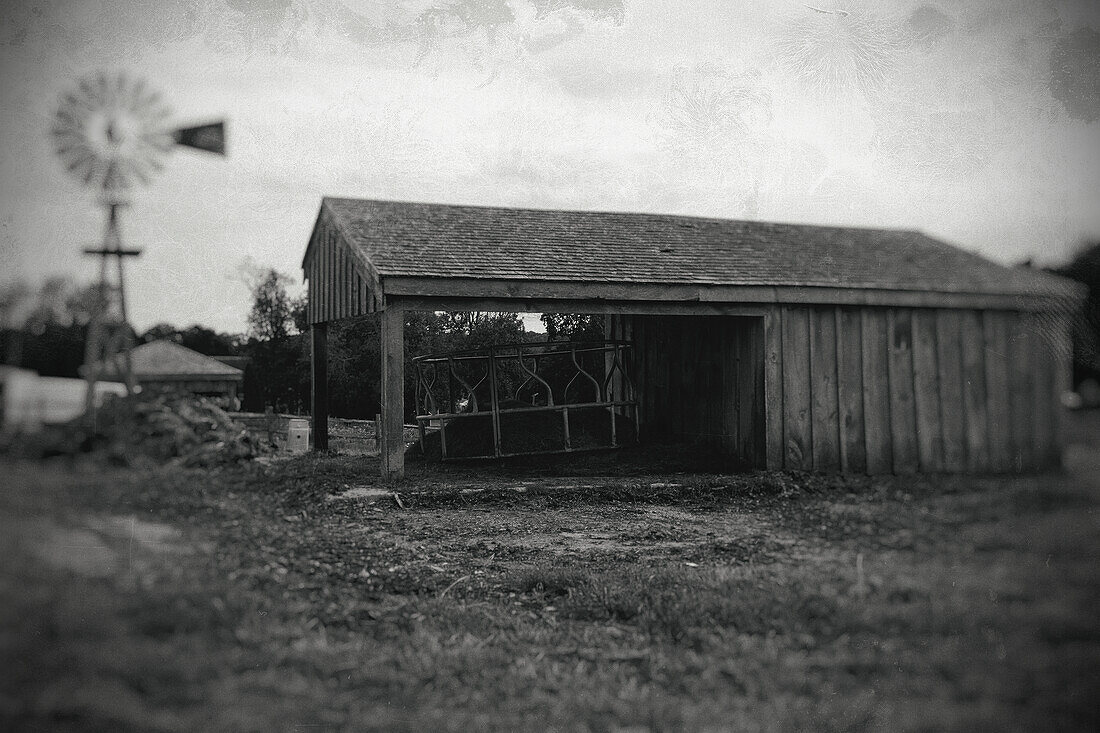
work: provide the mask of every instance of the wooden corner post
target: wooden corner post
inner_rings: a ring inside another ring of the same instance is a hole
[[[328,394],[327,371],[327,322],[311,324],[311,412],[312,418],[311,447],[315,452],[328,449]]]
[[[388,305],[382,313],[381,336],[381,375],[382,440],[380,448],[381,470],[382,477],[387,480],[401,479],[404,474],[404,447],[403,434],[404,412],[404,311],[399,307]]]

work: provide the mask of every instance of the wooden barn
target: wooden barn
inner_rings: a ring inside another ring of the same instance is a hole
[[[370,313],[382,317],[383,475],[403,475],[403,331],[405,310],[605,313],[609,337],[631,342],[639,438],[644,441],[701,442],[720,446],[756,468],[870,473],[1031,471],[1058,463],[1060,395],[1069,385],[1068,312],[1082,295],[1077,285],[1042,272],[1005,267],[915,231],[814,226],[643,214],[534,210],[325,198],[304,257],[313,348],[314,448],[327,447],[326,325],[335,320]]]

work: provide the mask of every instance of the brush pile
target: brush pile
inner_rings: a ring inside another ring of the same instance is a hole
[[[193,467],[209,467],[246,461],[276,451],[274,446],[250,433],[210,400],[190,395],[165,393],[130,397],[109,397],[97,411],[92,421],[80,419],[50,428],[42,435],[39,453],[42,457],[88,453],[117,465],[130,465],[153,462]]]

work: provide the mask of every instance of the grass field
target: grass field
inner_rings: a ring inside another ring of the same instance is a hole
[[[411,477],[395,490],[376,483],[376,458],[309,456],[225,469],[111,469],[81,464],[4,462],[0,502],[1,728],[21,730],[777,730],[1096,730],[1100,723],[1100,576],[1100,483],[1083,473],[1037,477],[842,479],[795,475],[664,474],[600,476],[602,463],[542,463],[540,468],[411,466]]]

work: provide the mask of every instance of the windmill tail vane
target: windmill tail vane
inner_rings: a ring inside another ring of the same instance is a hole
[[[176,144],[225,156],[226,146],[225,122],[218,122],[189,127],[182,127],[175,129],[172,133],[172,139]]]

